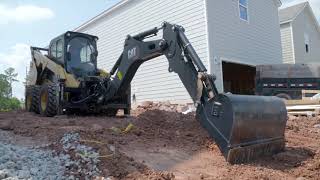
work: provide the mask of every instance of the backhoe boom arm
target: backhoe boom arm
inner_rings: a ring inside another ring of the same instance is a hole
[[[120,95],[127,90],[136,72],[142,63],[162,55],[165,55],[169,63],[169,72],[176,72],[193,100],[198,105],[203,92],[210,98],[217,94],[215,86],[213,83],[214,78],[206,73],[207,70],[184,33],[184,29],[180,26],[171,24],[164,22],[161,28],[154,28],[134,36],[127,36],[125,43],[123,52],[115,64],[111,71],[111,75],[116,75],[112,81],[112,89],[109,90],[114,95]],[[163,34],[162,39],[150,41],[143,41],[148,37],[157,35],[157,34],[162,28]]]
[[[233,163],[245,162],[265,154],[272,154],[283,150],[284,146],[284,135],[287,114],[285,106],[281,99],[274,97],[265,97],[224,94],[219,94],[214,83],[215,79],[215,75],[207,74],[207,70],[196,52],[184,33],[183,27],[165,22],[160,28],[154,28],[134,36],[127,36],[124,46],[124,50],[111,71],[112,78],[108,80],[106,92],[104,97],[105,101],[115,97],[120,97],[124,95],[130,87],[130,83],[141,64],[147,61],[163,55],[167,58],[169,65],[168,70],[177,74],[191,97],[197,109],[196,115],[198,120],[214,139],[228,162]],[[164,34],[161,39],[149,41],[145,41],[148,37],[156,36],[161,29]]]

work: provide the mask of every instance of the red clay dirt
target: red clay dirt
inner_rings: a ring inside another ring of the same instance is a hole
[[[154,108],[139,109],[135,111],[135,115],[131,117],[119,117],[89,116],[85,117],[71,116],[58,116],[51,119],[27,112],[12,112],[0,113],[0,129],[13,131],[17,135],[30,136],[36,139],[41,137],[52,143],[58,142],[65,132],[79,132],[82,142],[97,149],[102,157],[100,167],[105,177],[113,177],[113,179],[154,179],[158,180],[181,179],[295,179],[320,179],[320,129],[313,126],[320,123],[320,118],[303,118],[290,117],[287,124],[286,133],[287,146],[285,151],[270,157],[265,157],[251,163],[238,165],[230,165],[225,161],[218,148],[210,138],[208,134],[200,125],[192,113],[186,115],[176,112],[161,111]],[[53,144],[52,148],[56,148]]]

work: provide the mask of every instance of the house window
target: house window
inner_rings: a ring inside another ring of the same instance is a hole
[[[305,45],[305,49],[306,53],[309,53],[310,51],[310,44],[309,46],[310,43],[309,36],[306,32],[304,35]]]
[[[239,0],[239,11],[240,19],[247,21],[248,21],[248,0]]]

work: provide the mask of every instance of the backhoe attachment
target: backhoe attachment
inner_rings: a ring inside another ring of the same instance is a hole
[[[233,163],[241,163],[250,161],[264,155],[271,155],[279,152],[283,150],[285,146],[284,134],[287,116],[286,113],[286,109],[281,99],[274,97],[267,97],[219,94],[218,96],[198,106],[197,111],[198,118],[203,126],[207,129],[209,133],[215,140],[228,162]]]
[[[203,126],[213,138],[219,147],[227,161],[231,163],[243,163],[264,155],[273,154],[282,151],[285,145],[284,135],[287,117],[285,105],[281,99],[274,97],[248,96],[225,94],[219,94],[214,84],[215,76],[208,74],[204,65],[184,33],[184,29],[180,26],[164,22],[163,27],[150,29],[135,36],[128,36],[125,42],[124,50],[122,54],[111,71],[111,75],[115,76],[110,82],[110,86],[107,94],[106,99],[116,96],[120,96],[127,89],[139,66],[144,62],[159,56],[163,55],[167,57],[169,64],[169,72],[176,72],[197,107],[197,118]],[[162,39],[151,41],[144,41],[147,37],[154,36],[161,30],[163,31],[163,35]]]

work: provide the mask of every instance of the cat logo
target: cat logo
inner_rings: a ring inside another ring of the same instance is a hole
[[[137,55],[137,47],[135,47],[133,48],[128,50],[128,58],[129,60],[135,58]]]

